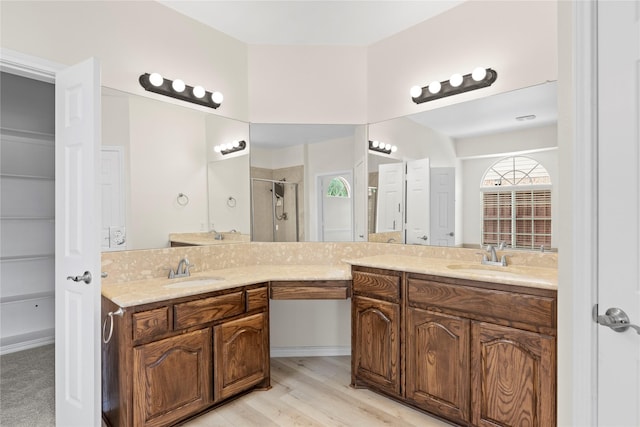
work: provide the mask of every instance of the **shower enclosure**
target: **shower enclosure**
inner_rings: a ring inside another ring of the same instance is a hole
[[[298,217],[298,184],[288,182],[284,180],[273,180],[258,178],[252,178],[251,192],[252,196],[252,240],[267,242],[294,242],[299,240]]]

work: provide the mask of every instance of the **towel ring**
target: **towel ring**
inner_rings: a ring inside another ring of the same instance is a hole
[[[113,316],[115,315],[123,318],[125,311],[121,306],[115,311],[108,313],[103,322],[102,329],[102,337],[103,343],[107,344],[111,340],[113,332],[114,325],[114,321]],[[110,324],[108,336],[105,336],[106,332],[107,320],[109,320]]]
[[[234,208],[236,205],[236,199],[231,196],[230,195],[227,201],[227,205],[232,208]]]
[[[177,201],[178,205],[183,206],[183,207],[188,205],[189,201],[189,200],[188,196],[183,193],[179,193],[177,197]]]

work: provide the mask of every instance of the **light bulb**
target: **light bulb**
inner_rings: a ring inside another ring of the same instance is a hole
[[[202,98],[204,97],[206,92],[204,88],[201,86],[195,86],[193,89],[193,95],[197,98]]]
[[[162,85],[164,81],[163,77],[158,73],[151,73],[149,77],[149,81],[153,86],[158,87]]]
[[[477,67],[479,68],[475,68],[472,73],[472,79],[475,81],[480,81],[485,78],[486,74],[486,69],[481,67]]]
[[[186,86],[185,85],[184,81],[180,80],[181,79],[177,79],[172,82],[172,87],[174,91],[178,92],[182,92],[184,91]]]
[[[375,141],[372,141],[372,146],[373,148],[377,148],[379,146],[379,142],[377,140],[373,140]]]
[[[449,80],[449,84],[453,87],[457,87],[461,85],[463,81],[463,76],[457,73],[451,76]]]
[[[214,152],[219,153],[221,151],[221,147],[220,145],[216,145],[215,147],[214,145]]]
[[[384,145],[384,149],[387,150],[391,150],[391,144],[388,143]]]
[[[215,91],[217,92],[213,92],[211,96],[212,101],[216,104],[221,104],[224,98],[222,94],[222,93]]]
[[[433,81],[435,82],[430,83],[428,87],[429,92],[433,94],[436,94],[440,92],[441,88],[441,83],[437,81]]]
[[[412,98],[416,98],[420,96],[422,93],[422,88],[418,86],[412,86],[410,90],[410,95]]]
[[[398,150],[397,146],[393,145],[391,148],[391,152],[396,152]]]
[[[225,147],[226,150],[230,150],[233,149],[233,145],[231,143],[227,143]]]
[[[236,148],[240,146],[240,142],[236,140],[232,143],[233,148]]]

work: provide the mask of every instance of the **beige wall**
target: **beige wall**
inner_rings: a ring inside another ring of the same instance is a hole
[[[360,123],[375,122],[557,79],[557,52],[556,3],[552,1],[474,1],[466,2],[432,19],[368,47],[290,46],[249,46],[154,2],[63,2],[53,1],[37,2],[1,1],[1,47],[70,65],[91,56],[101,58],[103,85],[152,97],[160,97],[142,90],[137,80],[140,74],[157,70],[169,78],[181,78],[188,83],[199,83],[211,90],[220,90],[225,96],[225,101],[215,114],[248,121],[270,123]],[[479,65],[493,67],[500,75],[492,87],[416,106],[409,98],[408,89],[415,84],[426,85],[432,80],[444,80],[454,71],[464,72]]]
[[[250,121],[258,123],[321,123],[338,124],[367,123],[366,106],[366,80],[367,66],[366,49],[361,47],[298,46],[249,46],[249,59]]]
[[[552,1],[469,1],[396,35],[369,46],[367,58],[367,118],[370,123],[464,101],[521,88],[548,81],[557,79],[557,52],[556,3]],[[409,95],[409,89],[414,85],[424,86],[435,80],[446,80],[454,72],[466,73],[478,66],[490,67],[498,71],[498,79],[491,87],[418,105],[414,104]]]
[[[156,2],[149,1],[1,1],[0,6],[0,42],[2,47],[62,64],[71,65],[93,56],[101,60],[102,85],[125,91],[177,103],[169,98],[147,92],[138,83],[139,74],[156,71],[171,79],[181,78],[188,84],[199,84],[210,90],[218,90],[224,94],[225,100],[219,109],[195,108],[238,119],[248,120],[248,49],[246,45],[218,31],[183,16]]]

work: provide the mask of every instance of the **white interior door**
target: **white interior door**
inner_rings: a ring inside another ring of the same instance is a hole
[[[406,244],[412,244],[427,245],[431,244],[430,231],[430,179],[429,158],[407,161],[406,174]]]
[[[55,351],[56,425],[61,426],[100,426],[101,418],[100,296],[101,292],[100,263],[100,169],[99,165],[100,147],[100,67],[97,59],[91,59],[56,73],[56,127],[55,160],[56,215],[55,234]]]
[[[626,312],[633,324],[640,325],[640,139],[639,135],[640,107],[640,1],[598,1],[598,256],[598,300],[599,314],[604,315],[608,308],[617,307]],[[598,329],[598,426],[640,426],[640,336],[633,328],[621,333],[601,325]]]
[[[431,216],[430,228],[431,234],[431,245],[444,246],[455,246],[455,168],[431,168],[431,179],[430,194]]]
[[[396,231],[401,231],[403,222],[403,189],[404,167],[402,163],[379,164],[377,203],[376,233]]]
[[[321,194],[321,241],[353,241],[353,222],[352,203],[353,197],[351,173],[339,173],[319,177]],[[334,179],[343,184],[347,191],[346,196],[342,195],[331,195],[328,190],[331,184]]]

